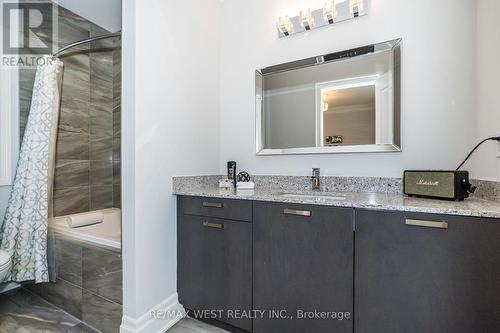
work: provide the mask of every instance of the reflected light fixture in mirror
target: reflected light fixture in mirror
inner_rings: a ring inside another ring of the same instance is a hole
[[[310,28],[313,28],[315,24],[314,20],[312,16],[311,11],[310,9],[308,9],[300,11],[300,16],[299,14],[301,24],[307,32],[308,31],[312,29]]]

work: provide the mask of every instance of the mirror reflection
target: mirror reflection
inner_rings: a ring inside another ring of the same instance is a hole
[[[257,97],[257,153],[262,155],[271,154],[334,153],[350,152],[399,151],[400,131],[399,80],[399,40],[303,60],[275,66],[257,71],[256,81]]]

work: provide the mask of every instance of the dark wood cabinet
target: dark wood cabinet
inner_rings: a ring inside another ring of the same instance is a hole
[[[217,310],[217,325],[234,332],[249,331],[256,333],[352,332],[359,333],[495,333],[500,332],[500,221],[494,219],[309,205],[214,198],[180,196],[178,200],[178,289],[180,302],[188,310]]]
[[[252,321],[248,318],[240,318],[236,315],[231,315],[230,311],[241,310],[250,311],[252,307],[252,224],[248,222],[223,219],[211,217],[182,214],[185,208],[183,198],[179,198],[178,237],[178,285],[179,301],[186,308],[193,311],[214,310],[222,312],[208,314],[208,318],[217,319],[231,325],[248,331],[252,331]],[[187,204],[192,204],[193,200],[187,200]]]
[[[500,223],[496,220],[451,216],[360,210],[356,210],[355,251],[355,333],[362,333],[469,333],[473,332],[490,333],[500,332]]]
[[[254,333],[295,332],[299,333],[310,332],[320,333],[325,332],[353,332],[353,209],[264,202],[254,202],[253,241],[253,282],[254,294],[253,305],[255,310],[265,310],[263,317],[254,319]],[[338,319],[333,318],[333,313],[349,313],[350,318]],[[312,319],[300,318],[300,311],[306,311]],[[331,318],[317,318],[324,315]]]

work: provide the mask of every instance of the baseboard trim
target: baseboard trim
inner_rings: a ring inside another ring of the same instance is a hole
[[[178,301],[178,294],[175,293],[155,306],[137,319],[132,318],[127,316],[123,316],[120,329],[120,333],[164,333],[173,326],[185,316],[186,316],[186,312],[182,305]]]

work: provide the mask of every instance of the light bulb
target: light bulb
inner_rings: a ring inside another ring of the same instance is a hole
[[[336,20],[337,16],[336,5],[336,1],[331,1],[323,5],[323,16],[325,20],[326,21],[330,24],[333,24]]]
[[[329,110],[329,104],[326,102],[324,102],[323,105],[323,112],[325,112]]]
[[[278,29],[283,35],[288,36],[292,34],[293,34],[293,24],[289,18],[286,16],[284,17],[280,17],[277,25],[278,27]]]
[[[309,9],[305,10],[300,11],[300,22],[306,31],[311,30],[311,28],[313,28],[315,23],[313,18],[311,14],[311,10]]]
[[[350,0],[350,5],[351,17],[357,17],[361,16],[365,14],[365,5],[364,0]]]

